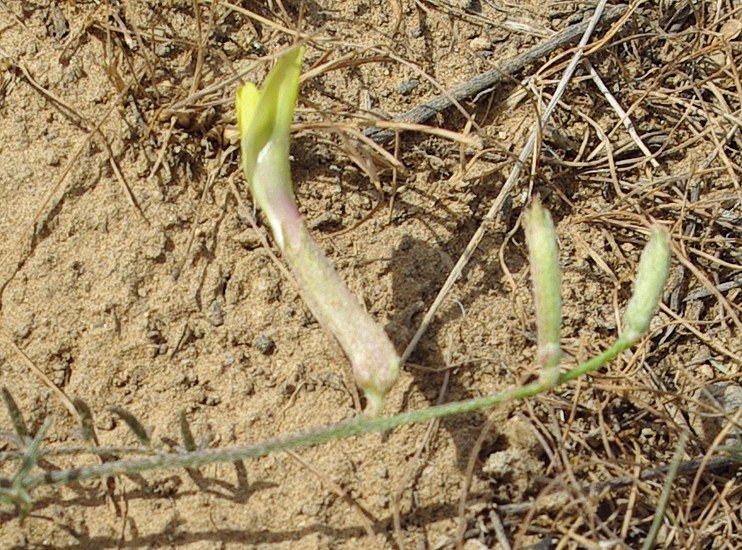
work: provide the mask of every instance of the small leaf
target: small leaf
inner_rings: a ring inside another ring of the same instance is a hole
[[[183,441],[184,447],[188,452],[192,452],[197,449],[194,438],[187,419],[185,412],[180,412],[180,428]]]
[[[29,432],[21,412],[15,401],[7,388],[3,387],[2,390],[2,397],[8,411],[12,423],[17,434],[22,441],[26,441],[29,437]]]
[[[127,425],[134,434],[141,444],[147,447],[151,447],[151,442],[150,437],[146,430],[136,417],[123,408],[117,406],[110,409],[109,410],[120,417]]]
[[[81,432],[83,439],[87,442],[95,442],[95,432],[92,413],[87,404],[79,398],[74,398],[73,403],[80,417],[81,423]]]
[[[7,494],[10,494],[19,511],[20,521],[23,522],[30,512],[32,503],[30,495],[26,484],[26,480],[31,472],[38,462],[40,454],[40,446],[47,432],[51,425],[51,419],[47,418],[39,429],[35,437],[31,440],[26,449],[18,472],[14,478],[10,489]]]
[[[40,446],[51,424],[51,419],[47,418],[44,422],[36,435],[30,442],[25,452],[20,468],[13,481],[13,488],[21,488],[25,479],[36,464],[40,455]]]

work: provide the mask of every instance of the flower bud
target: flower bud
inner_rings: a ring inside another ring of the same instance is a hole
[[[318,321],[337,341],[350,360],[355,381],[367,396],[367,413],[372,416],[381,414],[384,398],[399,376],[400,358],[388,336],[350,291],[309,233],[297,207],[293,191],[289,156],[290,130],[298,94],[303,48],[297,46],[278,59],[261,89],[249,83],[238,90],[236,102],[237,120],[240,133],[243,170],[254,200],[265,216],[272,230],[275,240],[291,269],[301,295]]]
[[[556,235],[552,219],[548,211],[541,205],[540,200],[536,197],[524,216],[524,227],[528,248],[535,306],[537,331],[537,360],[542,370],[542,381],[553,382],[558,375],[558,365],[561,357],[560,338],[561,316],[560,273]]]
[[[630,342],[635,342],[645,334],[659,302],[668,276],[670,260],[669,234],[665,228],[660,226],[654,226],[649,241],[641,255],[634,293],[628,304],[625,314],[623,338]]]

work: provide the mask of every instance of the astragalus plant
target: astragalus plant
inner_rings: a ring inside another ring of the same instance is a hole
[[[250,83],[238,90],[237,109],[242,142],[243,167],[253,198],[263,212],[286,261],[290,264],[302,295],[319,321],[334,335],[351,361],[356,382],[366,392],[369,415],[361,415],[345,422],[284,435],[248,445],[225,448],[197,448],[185,418],[181,419],[182,448],[164,452],[153,446],[148,434],[134,417],[119,408],[114,410],[137,436],[141,445],[135,448],[101,448],[91,444],[92,437],[82,435],[89,447],[48,449],[43,445],[49,419],[33,435],[29,432],[19,410],[7,391],[2,392],[16,434],[6,438],[14,449],[0,453],[0,459],[17,461],[13,477],[0,476],[0,502],[13,504],[24,514],[32,508],[31,491],[38,487],[169,468],[196,469],[207,464],[236,461],[373,432],[389,430],[399,426],[479,410],[513,400],[531,397],[597,370],[635,344],[647,333],[667,278],[670,260],[669,233],[658,225],[651,229],[649,242],[641,255],[635,289],[624,316],[624,330],[609,348],[580,365],[560,371],[560,332],[561,318],[560,275],[556,235],[550,214],[534,199],[524,218],[534,292],[538,348],[536,360],[542,372],[540,380],[496,394],[380,417],[384,397],[398,376],[400,360],[387,336],[351,294],[309,234],[296,208],[290,174],[289,155],[290,127],[297,98],[302,48],[293,48],[278,60],[261,91]],[[39,469],[40,459],[55,454],[79,455],[89,453],[106,457],[103,464],[63,470]],[[81,434],[90,432],[92,413],[80,402]],[[135,459],[120,459],[125,453],[141,455]]]
[[[254,201],[263,213],[271,228],[275,240],[290,267],[302,297],[320,324],[335,337],[350,361],[355,381],[365,394],[367,402],[366,412],[373,416],[381,413],[384,397],[398,377],[400,360],[393,345],[386,334],[350,291],[309,233],[296,205],[291,176],[289,156],[290,132],[298,91],[303,48],[295,47],[283,55],[269,73],[261,91],[251,82],[238,89],[236,103],[237,117],[240,134],[243,171]]]

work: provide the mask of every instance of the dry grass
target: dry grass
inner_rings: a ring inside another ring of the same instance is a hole
[[[519,27],[518,41],[541,40],[550,33],[543,18],[503,2],[485,2],[478,13],[469,2],[394,1],[388,35],[352,31],[354,21],[311,3],[192,1],[150,6],[69,2],[68,33],[59,39],[58,63],[70,62],[89,41],[98,41],[106,55],[98,61],[108,78],[107,99],[96,109],[82,98],[63,97],[13,53],[0,50],[7,68],[0,77],[0,108],[14,86],[30,86],[75,134],[72,152],[42,196],[29,198],[32,213],[21,220],[0,261],[0,297],[20,277],[61,206],[75,196],[70,174],[91,146],[106,151],[98,169],[111,172],[121,196],[144,225],[152,225],[153,204],[188,197],[191,216],[175,255],[173,278],[205,281],[197,258],[208,255],[210,235],[200,228],[210,215],[225,220],[237,207],[244,218],[252,219],[239,174],[232,97],[238,81],[261,79],[270,61],[295,40],[305,41],[309,51],[296,131],[300,194],[308,202],[314,198],[307,186],[329,169],[341,171],[353,195],[374,198],[359,217],[343,212],[324,237],[327,243],[370,222],[385,223],[420,215],[430,227],[443,226],[449,214],[468,215],[445,255],[460,253],[478,225],[486,246],[498,251],[503,283],[520,318],[524,347],[530,336],[522,264],[518,264],[519,212],[528,195],[541,193],[558,219],[567,284],[573,286],[565,346],[570,365],[592,355],[615,333],[649,223],[658,222],[671,229],[676,263],[656,327],[637,352],[619,359],[598,375],[479,421],[480,438],[469,455],[470,470],[459,486],[461,507],[442,496],[438,513],[459,525],[427,546],[441,548],[458,545],[510,548],[639,548],[647,542],[653,520],[663,514],[653,538],[656,548],[738,548],[742,543],[742,495],[738,463],[723,457],[723,447],[740,444],[742,346],[742,185],[742,84],[740,80],[742,9],[733,2],[632,2],[628,13],[592,38],[576,76],[571,79],[550,123],[537,131],[536,151],[522,166],[524,174],[498,195],[503,165],[509,171],[549,100],[574,50],[568,48],[503,80],[502,88],[477,99],[450,97],[452,106],[426,127],[388,115],[383,104],[404,112],[411,102],[365,88],[367,82],[390,87],[389,74],[429,85],[412,106],[455,88],[434,65],[443,52],[421,49],[405,30],[422,18],[449,22],[452,33]],[[350,505],[369,544],[409,547],[423,538],[428,518],[414,502],[423,469],[430,466],[442,428],[434,421],[421,440],[402,449],[410,461],[393,474],[390,510],[372,510],[306,458],[293,457]],[[58,399],[53,406],[80,419],[80,409],[24,350],[21,338],[2,326],[2,350],[39,377],[30,387],[50,386]],[[454,330],[447,335],[445,365],[419,365],[445,373],[434,400],[449,401],[451,371],[466,375],[481,359],[472,347],[455,356]],[[46,52],[50,38],[38,35],[38,13],[25,14],[18,2],[1,2],[7,25]],[[367,130],[370,126],[394,131],[393,144],[382,147]],[[513,474],[497,468],[496,461],[520,461],[519,445],[531,454]],[[489,288],[465,280],[457,288],[485,296]],[[422,351],[410,361],[412,370],[432,355]],[[167,353],[173,358],[188,337],[184,327],[182,338]],[[216,185],[229,190],[215,210]],[[602,294],[589,291],[588,282],[602,279]],[[496,5],[497,25],[481,14]],[[125,502],[127,498],[108,485],[112,501]],[[256,239],[273,255],[258,225]],[[437,181],[416,181],[418,172],[437,177]],[[520,372],[507,382],[528,380]],[[460,300],[462,291],[440,299]],[[478,256],[477,242],[466,259]],[[366,104],[350,99],[374,96]],[[423,197],[412,209],[410,196]],[[657,509],[667,486],[665,507]],[[461,308],[477,307],[473,298]],[[677,470],[668,468],[675,454]]]

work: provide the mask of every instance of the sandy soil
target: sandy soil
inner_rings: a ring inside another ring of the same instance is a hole
[[[572,44],[532,63],[495,89],[460,103],[471,122],[454,106],[427,123],[476,138],[477,147],[421,132],[403,132],[398,142],[376,148],[358,138],[364,121],[393,117],[590,17],[583,3],[430,0],[221,2],[215,1],[9,1],[0,3],[0,383],[16,401],[32,435],[51,418],[44,450],[83,446],[77,417],[62,397],[86,402],[101,446],[137,446],[136,437],[111,407],[124,407],[150,431],[154,448],[164,452],[181,442],[180,415],[184,411],[197,440],[212,448],[226,448],[355,417],[360,407],[345,356],[317,324],[267,251],[235,197],[247,202],[235,140],[233,97],[239,81],[262,81],[273,57],[302,34],[308,48],[292,152],[297,199],[309,225],[341,274],[402,351],[492,203],[564,69]],[[726,457],[719,447],[739,444],[742,256],[742,193],[740,185],[740,7],[737,2],[675,1],[642,3],[589,58],[632,121],[657,165],[642,152],[583,66],[572,80],[537,153],[412,356],[385,406],[388,414],[497,392],[534,379],[534,323],[520,213],[530,194],[540,194],[557,221],[564,280],[564,367],[573,366],[610,345],[617,333],[649,222],[658,220],[672,231],[675,257],[662,311],[642,344],[592,376],[525,402],[254,460],[187,471],[168,470],[35,490],[24,522],[10,503],[0,507],[0,547],[50,549],[157,548],[455,548],[639,548],[647,538],[670,462],[683,432],[690,434],[656,542],[662,548],[740,548],[742,540],[740,469],[730,460],[694,466],[693,459]],[[36,467],[53,471],[98,463],[95,455],[47,455]],[[3,453],[22,448],[4,411],[0,416]],[[13,478],[20,463],[8,453],[0,455],[3,483]],[[607,36],[603,26],[593,33],[592,45]]]

